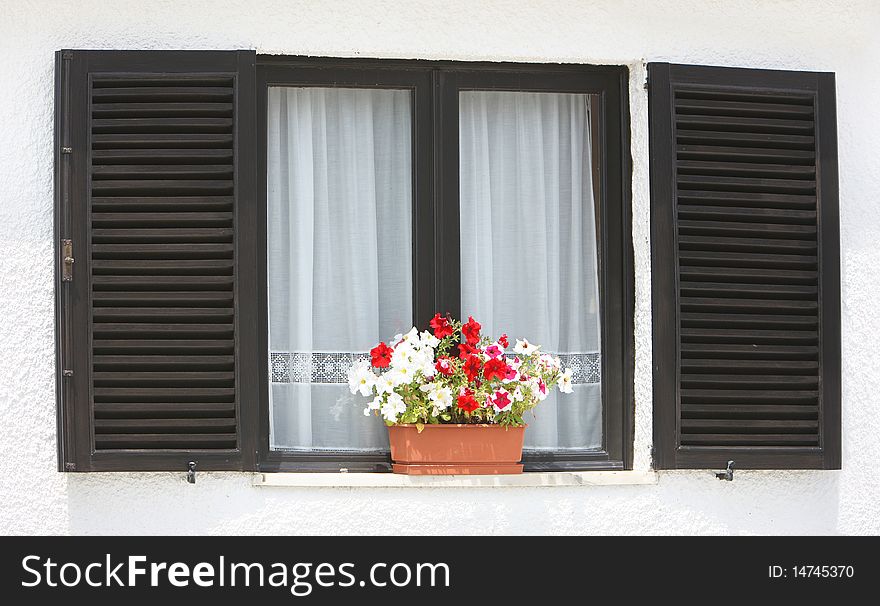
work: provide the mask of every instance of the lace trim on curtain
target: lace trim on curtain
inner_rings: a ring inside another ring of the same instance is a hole
[[[270,378],[272,383],[333,384],[346,384],[348,369],[357,361],[371,359],[368,352],[271,352],[270,357]],[[601,382],[601,357],[599,351],[585,353],[568,353],[550,354],[559,356],[564,367],[572,368],[573,384],[596,384]]]

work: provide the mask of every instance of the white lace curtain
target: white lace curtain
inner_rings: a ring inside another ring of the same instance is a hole
[[[526,337],[548,352],[563,354],[563,360],[577,369],[573,395],[553,394],[536,409],[526,433],[526,448],[542,449],[601,447],[601,391],[599,381],[599,310],[596,236],[592,175],[589,96],[581,94],[484,91],[467,91],[460,93],[460,185],[462,313],[476,317],[490,335],[506,331],[510,337]]]
[[[273,448],[374,450],[387,448],[387,434],[380,420],[362,415],[363,398],[349,394],[344,374],[354,357],[412,325],[412,229],[411,94],[408,90],[271,87],[268,96],[268,272],[271,366],[271,444]],[[588,96],[572,94],[494,92],[462,92],[460,99],[462,308],[482,321],[485,333],[527,337],[576,367],[575,394],[551,397],[541,405],[526,434],[529,448],[581,448],[601,445],[601,408],[598,378],[599,322]]]
[[[379,419],[363,416],[363,398],[349,394],[344,375],[352,360],[352,353],[363,352],[412,325],[412,278],[411,245],[412,187],[411,164],[411,93],[407,90],[270,87],[268,101],[268,280],[272,376],[271,389],[271,445],[276,448],[328,449],[387,449],[387,432]]]

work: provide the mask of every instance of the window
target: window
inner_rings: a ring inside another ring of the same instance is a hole
[[[341,382],[347,365],[378,341],[414,323],[423,327],[436,310],[480,316],[490,331],[506,330],[539,339],[576,370],[578,396],[563,406],[549,401],[528,432],[526,469],[619,469],[631,466],[632,414],[632,253],[630,241],[627,71],[620,67],[496,64],[260,57],[249,51],[60,51],[56,58],[56,186],[59,469],[75,471],[197,469],[324,470],[388,470],[384,428],[361,414]],[[501,282],[488,276],[513,267],[516,280]]]
[[[388,470],[382,426],[362,416],[341,383],[347,365],[377,341],[411,324],[424,326],[436,310],[480,317],[488,331],[522,332],[560,355],[576,370],[578,396],[563,403],[547,402],[529,429],[524,462],[528,470],[623,469],[632,467],[633,298],[627,69],[617,67],[260,57],[249,51],[59,51],[56,56],[56,311],[59,470],[86,471],[215,469],[224,470]],[[841,403],[837,160],[834,74],[650,64],[649,75],[654,413],[654,466],[658,468],[723,468],[730,459],[740,468],[839,468]]]
[[[345,386],[346,368],[378,342],[415,324],[423,328],[436,310],[480,318],[487,332],[531,336],[576,369],[576,397],[562,405],[548,399],[526,432],[526,469],[623,468],[628,462],[631,362],[629,319],[631,279],[626,183],[624,69],[577,66],[538,66],[283,58],[262,58],[257,70],[258,182],[266,184],[256,225],[266,225],[259,276],[268,289],[264,317],[267,385],[262,391],[260,469],[388,470],[387,435],[379,419],[364,416]],[[504,272],[513,273],[513,280],[492,279]]]

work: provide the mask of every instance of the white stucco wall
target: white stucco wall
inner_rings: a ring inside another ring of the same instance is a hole
[[[875,191],[880,178],[880,117],[877,112],[880,5],[873,1],[538,1],[304,1],[0,0],[0,375],[0,533],[705,533],[880,533],[880,371],[880,280],[880,219]],[[843,359],[843,470],[838,472],[737,472],[734,483],[720,482],[706,471],[663,473],[658,485],[554,488],[330,489],[252,487],[250,474],[201,473],[197,485],[186,485],[183,474],[63,474],[56,472],[53,307],[53,52],[59,48],[196,49],[256,48],[259,53],[545,62],[627,63],[631,68],[634,239],[636,268],[636,469],[648,468],[651,436],[651,348],[647,107],[644,61],[658,61],[837,72],[840,169]]]

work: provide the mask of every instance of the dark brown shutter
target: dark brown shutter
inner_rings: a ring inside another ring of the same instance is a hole
[[[722,468],[732,459],[737,468],[840,468],[840,400],[839,246],[835,96],[834,74],[649,64],[654,359],[654,455],[657,468]]]
[[[56,122],[58,279],[60,469],[68,470],[186,470],[188,461],[195,461],[198,469],[245,469],[253,466],[249,411],[243,393],[252,392],[254,353],[245,320],[254,294],[245,248],[251,238],[239,218],[242,205],[254,203],[253,144],[254,52],[201,52],[60,51],[57,58]]]

